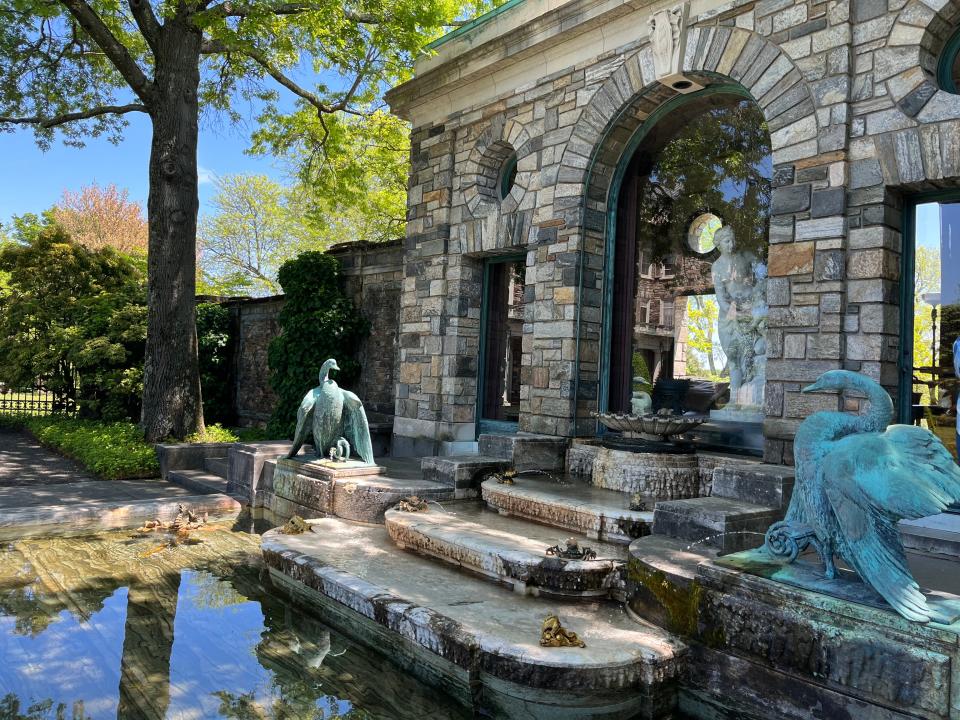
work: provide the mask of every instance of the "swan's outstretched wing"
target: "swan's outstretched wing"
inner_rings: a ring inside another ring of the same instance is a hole
[[[344,399],[343,422],[343,429],[344,435],[361,458],[370,465],[374,464],[374,458],[368,423],[362,403],[353,392],[341,390]]]
[[[297,418],[297,423],[292,446],[287,455],[288,459],[294,457],[312,433],[313,421],[313,414],[316,402],[316,395],[315,390],[310,390],[305,396],[298,409]]]
[[[926,430],[911,426],[894,425],[883,433],[867,433],[848,436],[834,443],[821,464],[825,490],[844,541],[843,555],[864,579],[903,616],[914,621],[928,621],[932,615],[909,570],[897,523],[900,519],[921,517],[942,512],[950,503],[960,499],[960,471],[938,439]]]

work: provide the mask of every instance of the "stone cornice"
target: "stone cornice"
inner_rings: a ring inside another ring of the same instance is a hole
[[[465,84],[510,68],[540,54],[549,47],[576,40],[576,36],[644,8],[670,4],[651,0],[572,0],[535,18],[531,21],[485,39],[477,45],[470,45],[470,35],[453,40],[464,46],[462,51],[431,68],[431,57],[418,61],[417,76],[389,91],[385,97],[396,115],[409,119],[414,105],[425,105],[444,93],[453,84]],[[638,28],[638,36],[647,34],[646,28]]]

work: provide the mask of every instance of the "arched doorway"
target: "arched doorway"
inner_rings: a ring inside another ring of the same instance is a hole
[[[653,390],[686,393],[684,411],[713,415],[719,424],[759,423],[762,419],[766,342],[766,266],[772,171],[770,138],[764,117],[753,100],[735,93],[703,92],[676,99],[666,111],[655,115],[640,127],[620,162],[623,173],[619,189],[611,192],[610,203],[615,202],[615,240],[608,245],[608,310],[605,331],[609,361],[600,406],[612,412],[630,412],[633,393]],[[669,402],[655,393],[655,406]]]

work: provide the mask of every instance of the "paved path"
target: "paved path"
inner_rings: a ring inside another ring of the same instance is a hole
[[[45,448],[28,434],[0,431],[0,541],[31,535],[62,534],[137,526],[147,519],[171,520],[181,502],[198,512],[207,510],[213,515],[236,514],[240,505],[225,495],[197,495],[187,489],[160,479],[100,480],[73,462]]]
[[[79,465],[48,450],[27,434],[18,432],[0,431],[0,487],[24,485],[32,486],[94,480],[96,478],[83,470]]]

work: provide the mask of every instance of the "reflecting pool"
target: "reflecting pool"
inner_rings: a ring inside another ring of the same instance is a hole
[[[0,720],[215,718],[304,720],[326,718],[454,719],[470,717],[470,712],[391,665],[388,660],[330,630],[323,621],[275,594],[260,563],[259,538],[216,523],[179,538],[157,533],[109,533],[90,538],[33,539],[0,547]]]

